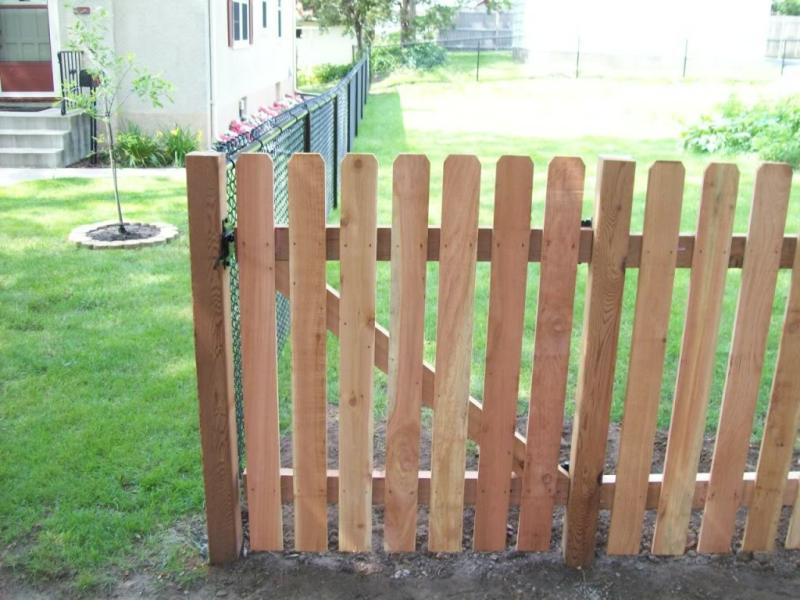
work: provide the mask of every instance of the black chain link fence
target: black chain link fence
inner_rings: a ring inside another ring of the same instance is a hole
[[[232,229],[236,227],[236,161],[243,152],[264,152],[272,157],[274,169],[274,207],[276,224],[288,224],[288,161],[294,153],[303,152],[320,153],[324,159],[326,167],[326,207],[327,213],[337,206],[341,160],[352,147],[358,124],[363,116],[363,106],[366,102],[370,79],[368,56],[358,61],[341,81],[331,89],[317,96],[304,96],[304,101],[259,125],[251,131],[215,145],[214,149],[225,154],[228,161],[226,186],[228,211],[226,227]],[[238,448],[240,469],[244,467],[245,451],[241,351],[241,333],[239,299],[239,268],[234,254],[230,261],[231,307]],[[276,300],[278,344],[279,352],[288,337],[290,325],[289,300],[278,292]]]

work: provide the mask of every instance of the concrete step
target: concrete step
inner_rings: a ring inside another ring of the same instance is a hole
[[[47,148],[18,147],[14,148],[0,148],[0,167],[11,168],[19,168],[23,167],[32,168],[57,168],[64,165],[64,150],[55,148]]]
[[[0,148],[43,148],[64,149],[66,138],[69,134],[69,131],[44,129],[40,130],[33,130],[23,129],[17,130],[11,129],[5,130],[0,128]]]
[[[34,112],[0,111],[0,129],[9,130],[40,130],[45,129],[59,131],[69,131],[73,122],[79,115],[75,112],[65,115],[61,115],[59,109],[48,109],[44,111]]]

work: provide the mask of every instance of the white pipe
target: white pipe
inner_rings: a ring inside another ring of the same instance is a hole
[[[216,109],[215,104],[214,70],[215,64],[215,31],[213,13],[213,6],[214,0],[208,0],[207,5],[208,35],[208,87],[209,109],[209,117],[208,138],[207,143],[210,148],[215,138],[215,113]]]

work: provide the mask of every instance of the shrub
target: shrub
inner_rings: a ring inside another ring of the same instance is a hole
[[[198,150],[200,146],[200,132],[193,133],[189,127],[182,127],[177,125],[168,131],[160,131],[156,133],[156,137],[160,143],[162,150],[162,155],[165,160],[165,164],[171,164],[172,166],[181,167],[185,165],[185,158],[188,153]]]
[[[684,135],[684,146],[691,151],[705,153],[739,153],[756,152],[762,159],[787,162],[796,167],[800,165],[800,101],[795,98],[788,98],[772,104],[763,102],[748,107],[733,97],[721,106],[716,115],[703,115],[698,123],[688,128]]]
[[[136,124],[129,124],[126,128],[118,133],[114,150],[114,156],[122,167],[155,167],[162,166],[165,162],[161,146],[156,138],[144,132]]]
[[[382,77],[389,74],[398,68],[403,64],[403,56],[402,47],[398,46],[380,46],[372,49],[370,56],[370,70],[375,76]]]
[[[434,43],[427,42],[410,46],[404,49],[404,62],[406,66],[419,70],[430,70],[445,63],[447,59],[447,54],[445,49]]]
[[[352,63],[342,64],[338,64],[324,63],[313,67],[309,70],[302,71],[298,77],[298,85],[305,86],[310,86],[321,85],[333,82],[336,82],[345,77],[352,67]]]
[[[200,132],[191,132],[191,128],[178,126],[166,131],[157,131],[153,136],[145,132],[137,125],[129,123],[124,130],[120,131],[117,135],[115,146],[115,158],[121,166],[131,168],[173,166],[184,166],[186,154],[198,149],[200,145]]]
[[[432,42],[426,42],[405,46],[379,46],[372,49],[371,54],[371,71],[377,76],[385,76],[402,66],[417,70],[430,70],[443,64],[447,61],[447,53],[445,49]]]

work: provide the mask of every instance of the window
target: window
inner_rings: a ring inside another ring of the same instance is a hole
[[[277,25],[278,37],[282,37],[282,0],[277,0]]]
[[[262,10],[262,29],[266,29],[268,25],[268,4],[267,0],[262,0],[261,4]]]
[[[229,30],[229,45],[233,47],[245,44],[252,43],[252,0],[228,0]]]

